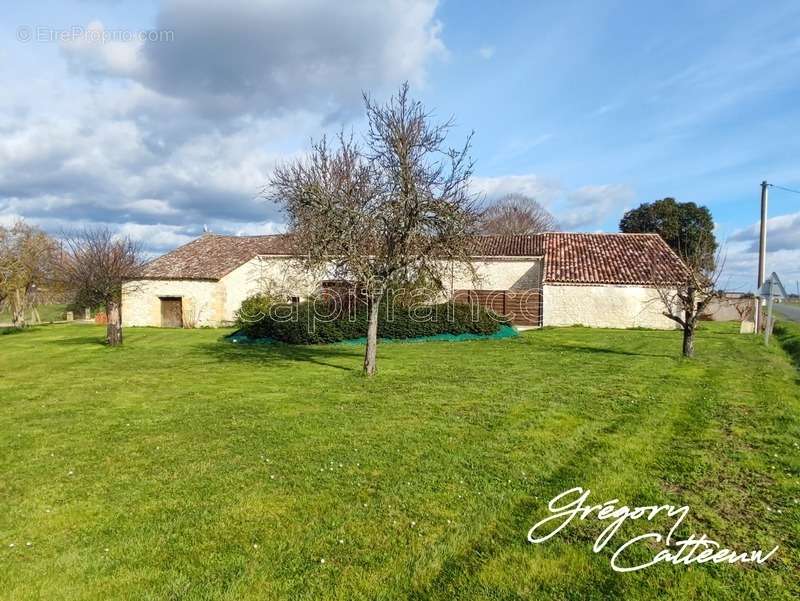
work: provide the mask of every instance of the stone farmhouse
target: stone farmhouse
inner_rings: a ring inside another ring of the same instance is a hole
[[[477,282],[453,268],[446,293],[457,302],[476,301],[510,317],[514,324],[532,326],[562,326],[674,328],[676,324],[665,317],[657,289],[679,281],[686,266],[657,234],[553,233],[518,236],[476,236],[473,262],[479,276]],[[232,236],[206,234],[148,263],[141,278],[124,285],[122,312],[124,326],[198,327],[230,324],[244,299],[266,288],[282,290],[287,299],[296,302],[340,283],[302,272],[294,258],[288,235]]]

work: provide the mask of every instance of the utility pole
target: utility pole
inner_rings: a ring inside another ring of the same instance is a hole
[[[761,216],[760,229],[759,252],[758,278],[757,282],[759,291],[764,282],[765,271],[766,251],[767,220],[768,184],[766,180],[761,182]],[[756,307],[756,315],[755,328],[757,333],[759,331],[761,319],[760,312],[761,302],[759,298]]]

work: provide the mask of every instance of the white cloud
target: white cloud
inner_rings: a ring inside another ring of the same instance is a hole
[[[532,174],[491,177],[475,177],[472,181],[472,189],[485,197],[486,201],[490,202],[504,195],[514,193],[522,194],[533,198],[553,213],[560,227],[565,230],[592,228],[600,229],[608,218],[616,215],[621,216],[634,199],[634,191],[629,185],[621,184],[589,185],[570,190],[557,180]]]
[[[565,211],[557,217],[560,223],[564,229],[574,229],[593,226],[597,227],[613,215],[623,216],[624,210],[634,201],[634,191],[630,186],[622,184],[605,184],[584,186],[568,193]]]
[[[146,225],[181,226],[197,233],[204,223],[224,223],[226,232],[277,217],[275,207],[260,198],[259,194],[276,162],[293,155],[271,145],[276,139],[286,141],[319,129],[319,118],[295,118],[290,121],[262,119],[251,122],[250,127],[232,131],[210,130],[188,135],[185,139],[161,140],[157,129],[133,120],[118,120],[105,113],[88,110],[84,116],[59,121],[43,119],[19,127],[0,139],[0,159],[5,167],[0,173],[0,215],[21,215],[45,223],[54,231],[71,228],[71,224],[135,222]]]
[[[0,220],[7,221],[23,216],[55,233],[101,223],[117,227],[153,249],[163,250],[201,233],[204,223],[219,233],[256,234],[280,229],[277,207],[258,197],[277,161],[288,160],[306,148],[309,139],[354,118],[363,89],[381,96],[405,80],[422,87],[431,62],[447,55],[436,16],[437,0],[358,0],[338,4],[320,0],[298,3],[292,0],[166,0],[160,4],[151,30],[172,31],[172,41],[122,41],[108,23],[90,22],[84,35],[60,43],[60,51],[69,71],[60,64],[49,73],[36,73],[22,88],[30,91],[24,95],[13,90],[0,100]]]
[[[82,34],[61,41],[60,45],[62,51],[72,66],[78,69],[83,69],[93,74],[100,75],[110,74],[121,77],[141,77],[145,75],[146,65],[142,52],[145,43],[138,38],[126,40],[117,40],[111,39],[102,22],[98,21],[92,21],[86,26]]]
[[[486,60],[490,60],[494,57],[496,50],[494,46],[489,45],[485,45],[478,48],[478,53],[480,57]]]
[[[767,222],[767,240],[769,249],[774,251],[783,250],[800,250],[800,212],[769,218]],[[749,248],[751,252],[757,252],[760,232],[760,223],[756,222],[745,228],[735,231],[731,237],[731,241],[745,241],[750,243]]]
[[[617,103],[611,103],[605,104],[600,106],[596,109],[590,113],[590,117],[598,117],[615,110],[621,106]]]
[[[280,233],[285,231],[285,224],[268,221],[268,222],[240,224],[231,224],[230,229],[226,229],[226,233],[231,233],[240,236],[267,235],[270,234]]]
[[[795,282],[800,279],[800,212],[769,218],[767,224],[767,248],[766,267],[767,273],[774,271],[779,275],[786,286],[794,288]],[[758,259],[758,251],[760,223],[756,222],[736,231],[730,237],[725,245],[725,262],[724,277],[731,287],[744,290],[755,290]]]
[[[720,286],[727,289],[746,291],[755,291],[756,283],[758,264],[758,253],[752,251],[747,245],[731,243],[724,247],[724,266]],[[786,287],[794,290],[796,283],[800,278],[800,249],[781,249],[783,250],[768,251],[766,261],[766,273],[776,272]]]
[[[124,43],[72,41],[61,46],[73,66],[83,66],[90,74],[129,78],[160,95],[181,100],[200,113],[221,118],[279,110],[307,109],[332,115],[359,105],[361,90],[397,85],[405,79],[418,86],[424,83],[428,64],[432,58],[447,56],[441,36],[441,24],[434,18],[438,0],[390,0],[386,2],[360,0],[338,3],[319,0],[298,3],[293,0],[229,0],[223,3],[212,0],[167,0],[160,6],[156,30],[174,33],[171,40]],[[102,30],[100,22],[90,26]]]
[[[162,224],[148,225],[133,223],[123,223],[118,226],[117,231],[119,235],[128,237],[132,240],[138,242],[144,248],[150,250],[161,251],[168,250],[187,243],[197,236],[193,233],[187,233],[185,229],[179,226],[166,226]]]
[[[474,177],[471,182],[472,189],[485,197],[487,201],[493,201],[507,194],[516,193],[525,195],[535,199],[544,206],[548,206],[563,194],[563,187],[557,180],[532,174],[512,175],[492,177]]]
[[[162,216],[174,215],[179,212],[165,201],[160,199],[143,198],[141,199],[135,199],[124,203],[122,208],[130,209],[139,213]]]
[[[13,225],[19,221],[24,220],[23,216],[12,212],[7,213],[0,211],[0,226],[4,226],[8,227]]]

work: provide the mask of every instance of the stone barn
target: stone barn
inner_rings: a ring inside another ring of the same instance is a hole
[[[655,283],[678,282],[685,267],[679,258],[657,234],[560,233],[556,232],[522,236],[476,236],[473,260],[479,279],[467,278],[463,269],[453,266],[447,294],[459,302],[478,302],[510,317],[514,324],[528,326],[557,326],[578,325],[617,328],[638,327],[672,329],[676,324],[662,315],[663,309]],[[129,282],[123,288],[123,325],[130,326],[184,327],[217,326],[232,323],[243,299],[266,289],[280,290],[287,300],[298,301],[320,292],[328,284],[323,273],[314,275],[301,271],[293,257],[290,236],[278,235],[237,237],[207,234],[147,264],[140,280]]]

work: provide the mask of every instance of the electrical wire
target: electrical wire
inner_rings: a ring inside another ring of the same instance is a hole
[[[768,184],[768,186],[790,192],[798,194],[800,194],[800,191],[774,184]]]

